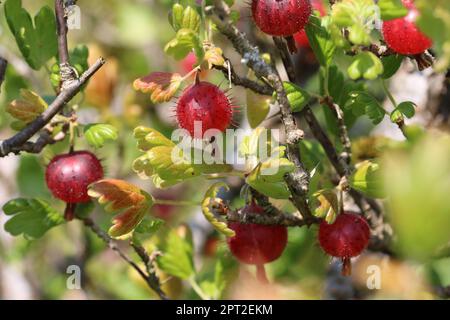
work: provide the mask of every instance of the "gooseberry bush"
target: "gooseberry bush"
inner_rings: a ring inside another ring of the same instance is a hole
[[[5,30],[0,48],[1,96],[2,105],[0,153],[6,169],[8,161],[19,162],[15,182],[3,202],[2,224],[6,233],[17,238],[4,245],[0,236],[0,269],[19,257],[46,260],[44,267],[35,265],[33,283],[40,283],[44,297],[64,298],[66,274],[60,266],[80,265],[83,275],[80,285],[88,297],[217,299],[224,298],[448,298],[450,294],[450,205],[447,198],[450,187],[449,89],[450,45],[450,2],[435,0],[252,0],[247,3],[233,0],[164,0],[145,4],[135,1],[88,4],[81,1],[37,1],[5,0],[2,6]],[[11,186],[10,173],[1,169],[0,178],[5,186]],[[71,25],[81,11],[80,30]],[[106,254],[117,252],[118,264]],[[407,293],[399,289],[414,282]],[[47,285],[53,276],[59,284]]]

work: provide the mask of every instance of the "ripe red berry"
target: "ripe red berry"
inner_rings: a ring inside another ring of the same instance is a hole
[[[391,49],[400,54],[407,55],[413,55],[422,53],[432,46],[432,40],[430,39],[418,29],[415,23],[419,13],[413,3],[413,0],[402,0],[403,4],[409,11],[407,16],[383,22],[383,36],[386,43]]]
[[[103,177],[103,169],[101,164],[95,155],[87,151],[78,151],[72,153],[60,155],[53,158],[46,169],[46,182],[48,187],[54,196],[70,204],[86,202],[91,200],[87,193],[89,185]]]
[[[368,224],[364,218],[359,215],[348,212],[338,215],[334,223],[329,225],[326,221],[322,221],[319,228],[319,243],[325,252],[334,257],[341,258],[344,264],[343,269],[343,274],[349,274],[350,270],[350,258],[357,256],[365,249],[368,244],[370,237],[370,229]]]
[[[189,132],[192,137],[201,138],[204,132],[210,129],[216,129],[223,132],[231,123],[233,111],[233,107],[225,94],[219,87],[207,82],[198,82],[186,88],[179,99],[176,108],[176,114],[179,126]],[[201,128],[195,130],[195,126],[201,124]]]
[[[274,36],[281,36],[286,37],[291,36],[303,29],[308,22],[311,11],[311,5],[309,0],[252,0],[252,16],[257,26],[265,33]]]
[[[287,228],[283,226],[252,224],[242,224],[238,222],[233,222],[229,224],[230,228],[236,232],[235,236],[227,239],[228,245],[233,255],[242,263],[258,265],[262,265],[273,261],[280,257],[286,246],[287,242]],[[250,213],[264,214],[264,209],[256,204],[250,204],[242,209],[242,214]]]
[[[298,47],[307,48],[311,47],[310,46],[309,41],[306,34],[305,30],[302,30],[293,35],[296,43]],[[323,5],[323,0],[311,0],[311,4],[313,9],[319,11],[319,12],[321,16],[325,16],[326,14],[326,9],[324,3]]]

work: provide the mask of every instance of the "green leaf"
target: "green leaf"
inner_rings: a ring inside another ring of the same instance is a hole
[[[25,89],[21,89],[20,92],[22,98],[14,100],[6,107],[6,111],[12,116],[16,119],[26,124],[31,122],[39,116],[43,112],[47,109],[48,105],[40,96],[32,91]]]
[[[176,37],[169,42],[165,47],[164,50],[167,54],[173,56],[176,60],[180,60],[187,56],[193,49],[200,61],[203,59],[204,52],[199,38],[197,34],[193,31],[189,29],[180,29],[177,33]]]
[[[247,118],[251,128],[255,128],[259,126],[263,120],[264,121],[270,110],[270,105],[271,97],[266,96],[262,95],[256,93],[251,90],[246,90],[246,110]]]
[[[229,191],[229,187],[223,182],[219,182],[210,186],[206,192],[201,206],[203,214],[207,220],[219,233],[223,234],[228,237],[232,237],[236,234],[232,229],[228,228],[227,223],[218,219],[214,214],[212,207],[217,199],[216,198],[219,191],[222,188]]]
[[[15,237],[22,234],[27,238],[34,239],[42,237],[49,229],[61,224],[65,221],[61,214],[51,207],[49,203],[40,199],[31,199],[19,198],[8,201],[3,207],[3,210],[6,215],[12,216],[5,224],[4,229]]]
[[[412,118],[414,116],[416,104],[413,102],[407,101],[401,103],[392,111],[390,116],[391,120],[393,123],[397,123],[404,120],[404,116],[408,118]]]
[[[169,21],[172,26],[177,32],[181,29],[186,29],[191,30],[197,34],[200,28],[201,18],[197,11],[193,8],[189,6],[185,8],[177,3],[173,5],[171,13],[169,16]]]
[[[147,151],[154,147],[159,146],[175,146],[175,144],[155,129],[142,126],[139,126],[134,129],[133,134],[134,137],[137,141],[138,146],[139,150],[143,151]]]
[[[400,55],[390,55],[381,58],[381,61],[383,65],[383,73],[381,77],[384,79],[387,79],[393,76],[398,70],[399,69],[404,58],[404,56]]]
[[[306,106],[310,99],[310,95],[304,90],[298,86],[290,82],[284,82],[283,85],[287,95],[292,111],[293,112],[299,112]]]
[[[8,25],[15,38],[20,51],[26,61],[33,69],[38,70],[51,58],[57,54],[56,25],[55,17],[52,9],[47,6],[41,8],[34,18],[34,26],[31,16],[26,10],[22,8],[22,0],[7,0],[5,4],[5,15],[7,19]]]
[[[381,122],[386,114],[386,111],[382,107],[375,97],[366,92],[360,91],[355,91],[350,94],[350,99],[346,102],[345,108],[351,110],[353,114],[357,117],[364,115],[367,115],[372,121],[375,125]]]
[[[318,167],[323,170],[323,160],[327,158],[324,150],[320,143],[316,141],[308,140],[304,139],[299,143],[300,149],[301,158],[304,165],[308,171],[312,171],[313,169]]]
[[[45,183],[44,171],[43,166],[39,161],[38,157],[31,155],[23,154],[20,158],[19,166],[16,175],[16,179],[19,192],[21,196],[26,197],[34,198],[35,197],[47,197],[51,196]]]
[[[218,260],[215,265],[214,271],[214,275],[213,279],[206,279],[202,281],[199,285],[205,294],[213,299],[220,299],[221,296],[225,288],[226,284],[226,280],[224,267],[222,261]]]
[[[379,0],[378,3],[380,10],[381,19],[385,21],[403,17],[407,15],[408,11],[403,5],[401,0]]]
[[[355,80],[364,77],[365,79],[372,80],[376,79],[379,75],[383,74],[384,69],[381,60],[371,52],[365,51],[361,53],[354,57],[353,62],[347,70],[349,75],[351,79]]]
[[[142,242],[149,239],[161,228],[164,223],[164,220],[159,219],[155,218],[149,218],[147,217],[142,220],[139,224],[133,231],[132,235],[132,239],[133,243],[138,245],[142,245]]]
[[[191,243],[185,239],[181,238],[173,228],[167,235],[163,242],[161,250],[162,252],[162,256],[158,257],[157,262],[159,267],[165,272],[173,276],[183,279],[187,279],[192,276],[195,272],[193,258],[193,248]]]
[[[380,169],[379,164],[372,162],[368,161],[364,161],[356,166],[356,170],[349,178],[349,183],[352,188],[361,192],[371,197],[378,198],[383,198],[385,195],[383,188],[383,183],[382,178],[380,175]]]
[[[267,196],[278,199],[288,199],[291,195],[290,191],[283,179],[275,180],[269,175],[265,175],[261,173],[261,163],[248,175],[246,179],[246,183],[259,192]]]
[[[332,6],[332,24],[340,28],[346,28],[348,32],[348,37],[351,43],[359,45],[369,45],[371,41],[370,34],[375,22],[375,20],[378,16],[377,13],[378,9],[374,4],[373,0],[343,0]]]
[[[169,21],[175,31],[178,31],[181,27],[181,23],[183,18],[183,14],[184,8],[181,4],[177,3],[175,3],[172,8],[171,14],[169,16]]]
[[[323,66],[327,66],[331,64],[333,57],[334,52],[336,48],[331,35],[328,25],[329,21],[325,18],[320,18],[316,16],[312,15],[305,29],[310,45],[315,55],[319,62]]]
[[[72,49],[69,53],[69,57],[71,65],[76,69],[79,75],[83,73],[88,69],[89,65],[88,63],[89,51],[88,47],[85,45],[78,45]]]
[[[201,18],[197,11],[193,8],[189,6],[184,9],[181,24],[181,28],[183,28],[191,30],[194,32],[198,32],[200,27]]]
[[[400,103],[397,107],[396,110],[399,110],[402,114],[408,118],[412,118],[413,117],[415,113],[415,109],[416,105],[415,103],[410,101]]]
[[[316,206],[317,206],[314,211],[314,215],[320,218],[324,218],[329,224],[333,224],[336,218],[339,213],[339,202],[336,193],[332,190],[326,189],[324,190],[320,190],[313,194],[313,198]]]
[[[96,148],[100,148],[104,145],[106,140],[116,140],[118,137],[118,132],[117,128],[109,124],[104,124],[99,123],[95,124],[89,124],[84,127],[84,135],[89,145],[90,145]]]

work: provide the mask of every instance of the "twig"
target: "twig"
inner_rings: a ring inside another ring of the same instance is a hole
[[[292,62],[291,57],[291,56],[288,50],[287,45],[284,41],[283,38],[277,37],[273,37],[273,39],[274,43],[277,48],[284,66],[287,74],[290,81],[295,83],[296,81],[296,75],[295,68]]]
[[[344,162],[346,166],[347,174],[348,174],[352,171],[351,162],[351,153],[352,155],[351,146],[351,142],[349,137],[348,132],[344,119],[344,114],[341,108],[338,104],[334,103],[332,98],[328,96],[324,98],[322,102],[326,104],[333,112],[335,114],[338,126],[340,140],[343,147],[343,152],[341,153],[339,158]]]
[[[251,90],[259,94],[266,95],[272,95],[273,89],[270,87],[251,80],[245,77],[242,77],[237,74],[231,64],[229,64],[229,69],[223,66],[214,66],[214,68],[220,71],[228,78],[228,74],[230,71],[231,80],[234,85],[241,86]]]
[[[62,131],[53,137],[50,130],[43,130],[40,134],[37,140],[33,142],[28,141],[21,146],[12,148],[11,152],[15,154],[19,154],[21,152],[36,153],[40,153],[47,145],[51,145],[61,141],[66,137],[66,132],[68,127],[64,126]]]
[[[7,67],[8,63],[7,60],[1,57],[0,58],[0,88],[1,90],[1,86],[4,80]]]
[[[334,110],[338,121],[341,141],[344,147],[344,153],[339,156],[333,144],[324,130],[323,130],[309,105],[304,108],[303,113],[304,117],[310,128],[314,136],[323,147],[327,156],[341,179],[349,176],[353,170],[351,163],[351,146],[344,120],[342,111],[338,105],[333,103],[331,97],[325,97],[324,101]],[[357,191],[350,189],[349,194],[360,209],[362,213],[364,213],[368,219],[373,231],[373,235],[371,241],[370,249],[391,253],[389,246],[390,239],[392,235],[392,230],[390,226],[384,223],[384,219],[381,209],[375,200],[365,197]],[[280,54],[291,82],[295,82],[296,76],[287,70],[295,70],[290,59],[288,49],[284,42],[276,40],[275,43],[278,49],[285,52]],[[366,203],[374,214],[368,213],[364,203]]]
[[[239,222],[245,224],[252,223],[264,225],[277,225],[289,227],[298,227],[307,226],[313,223],[319,223],[320,219],[313,216],[312,221],[304,219],[292,214],[288,214],[282,213],[274,215],[254,213],[244,213],[241,211],[228,210],[226,219],[231,222]]]
[[[290,107],[283,84],[277,71],[269,64],[267,64],[261,56],[257,47],[251,45],[247,38],[237,29],[229,18],[230,10],[228,6],[221,0],[214,0],[214,6],[208,8],[206,13],[211,16],[219,31],[228,38],[236,50],[242,57],[247,66],[253,70],[258,78],[266,80],[277,94],[277,100],[280,106],[281,114],[281,118],[285,128],[286,133],[287,155],[288,159],[294,163],[296,170],[292,173],[287,175],[285,179],[292,194],[292,201],[308,223],[313,223],[314,219],[307,202],[307,196],[309,181],[309,174],[304,167],[300,159],[299,142],[303,137],[303,131],[298,128]]]
[[[62,91],[60,93],[48,108],[38,117],[30,123],[22,130],[12,137],[2,141],[0,141],[0,157],[6,156],[14,150],[14,149],[19,147],[26,143],[29,139],[46,125],[57,113],[61,111],[64,106],[78,93],[83,85],[102,67],[105,62],[104,58],[99,58],[80,78],[75,81],[71,82],[69,86]]]
[[[58,44],[59,64],[69,64],[69,57],[67,41],[67,34],[68,30],[67,25],[67,18],[65,12],[64,4],[64,0],[55,0],[55,13],[57,25]]]
[[[134,250],[138,255],[146,267],[147,275],[148,279],[147,283],[158,295],[162,300],[167,300],[168,298],[164,292],[161,288],[160,280],[156,274],[154,264],[156,258],[160,253],[156,251],[150,257],[145,249],[145,248],[132,242],[131,245]]]
[[[63,90],[70,86],[71,83],[77,79],[77,75],[75,69],[70,65],[67,38],[68,27],[67,26],[67,17],[64,5],[64,0],[55,0],[55,11],[57,27],[58,43],[58,47],[59,63],[61,80],[60,83],[60,90]]]
[[[154,283],[150,279],[148,275],[125,253],[118,247],[111,237],[108,236],[100,227],[96,225],[92,219],[88,218],[81,219],[86,227],[87,227],[99,237],[109,248],[115,252],[126,262],[134,269],[138,272],[138,273],[146,282],[149,287],[153,290]],[[162,295],[158,292],[157,292],[159,296],[163,299],[168,299],[161,290]]]

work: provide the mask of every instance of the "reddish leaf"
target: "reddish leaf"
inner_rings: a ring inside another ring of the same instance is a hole
[[[153,204],[153,198],[147,193],[134,185],[122,180],[112,179],[104,179],[90,185],[88,193],[91,197],[98,198],[98,202],[101,204],[106,204],[105,210],[109,212],[122,212],[112,219],[113,225],[109,230],[109,234],[114,237],[118,237],[127,234],[133,230],[140,222]]]
[[[150,99],[155,103],[166,102],[170,100],[175,94],[179,87],[182,81],[182,77],[179,73],[157,72],[153,72],[153,73],[135,80],[133,84],[135,90],[141,91],[144,93],[151,93]]]

